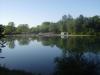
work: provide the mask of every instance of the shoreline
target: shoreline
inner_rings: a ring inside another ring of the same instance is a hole
[[[47,37],[51,37],[55,36],[53,37],[58,36],[97,36],[95,35],[77,35],[79,34],[73,35],[66,35],[54,34],[41,34],[43,35],[35,34],[15,34],[17,35],[13,34],[15,35],[4,35],[7,36],[42,36]]]

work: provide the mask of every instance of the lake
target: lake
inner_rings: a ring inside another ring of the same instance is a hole
[[[0,65],[3,67],[5,67],[11,70],[13,69],[18,70],[22,70],[28,72],[35,73],[39,73],[42,75],[78,75],[100,75],[100,39],[99,37],[95,37],[91,36],[92,37],[84,36],[78,37],[75,36],[71,37],[45,37],[39,36],[41,37],[33,36],[8,36],[10,37],[2,38],[0,42],[1,43],[5,42],[4,43],[3,45],[0,45]]]

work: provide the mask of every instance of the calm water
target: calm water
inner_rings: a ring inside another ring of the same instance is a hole
[[[100,38],[94,37],[68,37],[64,38],[58,37],[32,37],[24,36],[18,37],[18,36],[16,37],[11,37],[3,38],[2,37],[1,42],[5,42],[4,45],[5,46],[1,45],[0,52],[0,65],[5,67],[11,69],[23,70],[27,72],[38,73],[42,74],[43,75],[76,75],[74,74],[81,75],[100,75]]]

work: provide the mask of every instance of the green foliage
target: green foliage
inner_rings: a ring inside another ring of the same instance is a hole
[[[14,34],[15,32],[15,26],[14,22],[9,22],[7,26],[5,26],[4,33],[5,34]]]
[[[4,34],[9,34],[7,35],[12,34],[22,34],[33,33],[31,34],[35,33],[33,34],[43,33],[47,33],[49,32],[61,34],[59,33],[64,32],[68,32],[70,34],[90,34],[95,35],[93,34],[100,35],[100,16],[97,15],[92,17],[85,17],[82,15],[78,16],[80,17],[74,18],[69,14],[67,15],[62,16],[62,19],[57,22],[53,23],[55,22],[44,22],[40,25],[36,26],[38,27],[33,27],[29,28],[28,24],[21,24],[17,27],[14,26],[14,22],[9,22],[7,26],[5,26],[4,30]],[[2,25],[0,25],[1,34],[3,31]]]
[[[16,32],[20,34],[24,34],[29,33],[29,29],[28,24],[21,24],[17,27]]]
[[[50,22],[43,22],[41,26],[40,27],[40,31],[43,32],[49,32],[49,28]]]
[[[84,24],[84,17],[85,16],[81,15],[76,19],[75,25],[75,29],[76,33],[80,33],[83,32]]]
[[[49,32],[57,33],[61,32],[59,30],[59,27],[57,23],[50,23],[49,28]]]
[[[0,26],[0,34],[1,36],[4,30],[4,27],[1,23]]]

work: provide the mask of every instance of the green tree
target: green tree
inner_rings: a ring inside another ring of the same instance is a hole
[[[0,26],[0,34],[1,36],[4,31],[4,27],[1,23]]]
[[[84,25],[83,27],[84,23],[84,17],[85,16],[81,15],[76,19],[75,23],[75,27],[76,33],[80,33],[84,31],[83,30]]]
[[[4,34],[14,34],[16,30],[15,31],[15,26],[14,22],[9,22],[7,26],[5,26]]]
[[[93,18],[92,16],[93,27],[95,32],[100,32],[100,16],[94,16]]]
[[[29,28],[28,24],[20,24],[17,28],[16,32],[20,34],[22,33],[23,34],[29,33]]]
[[[58,23],[50,23],[49,28],[49,32],[58,33],[59,32],[59,28],[57,24]]]
[[[43,22],[40,28],[40,31],[43,32],[49,32],[49,28],[50,22]]]
[[[75,21],[71,15],[69,14],[68,14],[66,22],[67,24],[66,23],[67,27],[66,25],[67,29],[67,32],[70,33],[74,33],[75,31]]]

